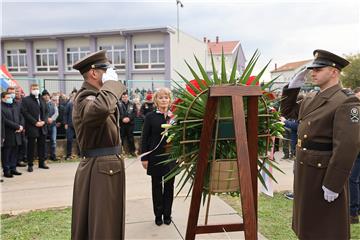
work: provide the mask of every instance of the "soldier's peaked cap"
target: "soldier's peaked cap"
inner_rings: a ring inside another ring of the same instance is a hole
[[[73,66],[74,69],[79,70],[81,74],[82,74],[90,70],[91,69],[99,68],[103,68],[105,69],[110,66],[109,61],[106,56],[106,50],[102,50],[95,52],[88,55],[77,61]]]
[[[348,65],[349,65],[350,62],[343,58],[337,55],[327,51],[319,49],[315,50],[314,49],[313,56],[314,54],[314,59],[310,66],[306,67],[309,69],[326,67],[329,66],[334,67],[340,70],[341,70]]]

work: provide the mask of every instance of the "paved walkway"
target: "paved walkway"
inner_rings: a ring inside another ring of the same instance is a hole
[[[26,172],[24,168],[18,168],[24,175],[10,179],[4,179],[4,182],[0,184],[2,197],[1,206],[1,213],[5,213],[16,214],[32,210],[71,206],[72,202],[72,198],[73,180],[78,163],[55,163],[49,164],[50,170],[39,169],[35,167],[33,173]],[[159,227],[154,224],[154,218],[152,210],[151,189],[150,177],[146,175],[144,170],[136,159],[126,159],[126,239],[184,239],[190,202],[190,198],[185,201],[187,189],[184,189],[174,201],[173,208],[173,222],[170,226],[163,225]],[[242,222],[241,217],[227,204],[217,197],[212,197],[210,207],[209,224]],[[286,172],[286,176],[280,173],[274,173],[280,184],[274,184],[274,191],[290,190],[292,187],[292,161],[279,161],[281,169]],[[205,234],[197,235],[197,239],[244,239],[242,232],[233,232],[229,233]],[[200,214],[199,223],[204,223],[204,208],[202,208]],[[263,236],[259,235],[259,239],[265,239]]]

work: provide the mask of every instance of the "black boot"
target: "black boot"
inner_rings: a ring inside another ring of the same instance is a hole
[[[164,222],[166,225],[170,225],[171,223],[171,216],[164,216]]]
[[[162,217],[156,217],[155,219],[155,223],[157,226],[161,226],[163,223]]]

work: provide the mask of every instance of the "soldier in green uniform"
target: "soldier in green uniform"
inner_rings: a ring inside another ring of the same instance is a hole
[[[284,101],[282,101],[282,108],[283,114],[290,114],[300,106],[298,120],[299,120],[298,135],[294,173],[294,196],[292,228],[299,239],[333,240],[350,239],[348,179],[354,161],[360,149],[360,123],[359,119],[360,103],[352,92],[342,89],[339,78],[341,70],[349,64],[347,60],[332,53],[324,50],[315,50],[312,64],[295,76],[283,90]],[[304,83],[304,77],[310,69],[313,83],[319,87],[321,91],[308,94],[299,106],[297,106],[296,99],[301,87]]]
[[[88,55],[74,64],[73,68],[79,70],[85,80],[81,88],[75,96],[73,108],[73,122],[82,157],[76,172],[73,195],[71,238],[76,240],[93,239],[124,239],[125,209],[125,183],[124,162],[120,157],[119,112],[116,104],[121,95],[125,90],[125,86],[118,81],[118,77],[114,69],[110,67],[105,50]]]

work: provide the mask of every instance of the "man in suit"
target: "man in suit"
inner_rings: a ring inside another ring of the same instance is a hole
[[[330,52],[323,50],[315,50],[313,63],[305,70],[295,76],[283,90],[283,95],[286,101],[281,103],[283,114],[289,115],[299,107],[298,126],[298,136],[294,174],[294,190],[293,219],[292,228],[299,239],[350,239],[348,179],[353,163],[360,149],[360,100],[351,92],[341,88],[339,78],[341,70],[349,64],[347,60]],[[314,84],[320,87],[320,91],[308,94],[298,107],[296,98],[305,81],[304,77],[309,69]]]
[[[129,100],[128,93],[124,92],[121,97],[121,101],[118,103],[120,111],[120,133],[123,146],[127,143],[127,147],[128,153],[132,156],[136,156],[135,152],[134,137],[133,130],[134,132],[134,120],[136,116],[137,110],[137,109],[134,103]]]
[[[48,131],[46,123],[48,119],[48,109],[45,101],[41,98],[38,84],[32,84],[30,87],[30,95],[24,98],[22,102],[21,110],[23,115],[25,119],[25,131],[28,138],[28,155],[27,153],[28,161],[28,172],[32,172],[33,170],[34,151],[35,145],[35,141],[37,144],[37,151],[39,159],[39,168],[46,169],[50,169],[45,163],[45,150],[46,138]]]
[[[21,134],[24,129],[23,125],[24,125],[22,116],[20,112],[20,109],[17,104],[14,103],[14,99],[9,92],[1,92],[1,119],[4,124],[4,132],[3,155],[2,157],[3,161],[3,165],[4,177],[11,178],[15,175],[21,175],[21,173],[16,170],[17,160],[18,146],[20,146],[22,142],[21,139]]]

